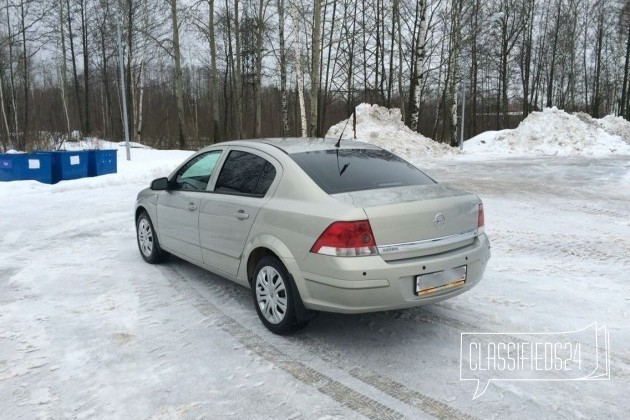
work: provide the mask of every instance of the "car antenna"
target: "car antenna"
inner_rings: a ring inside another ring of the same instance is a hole
[[[347,126],[349,121],[350,121],[350,118],[348,118],[340,135],[338,140],[335,145],[336,148],[338,148],[340,147],[340,143],[343,135]]]

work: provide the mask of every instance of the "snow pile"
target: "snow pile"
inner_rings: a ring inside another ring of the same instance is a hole
[[[513,130],[504,130],[496,132],[485,132],[467,141],[464,146],[466,153],[506,155],[514,154],[555,155],[582,155],[599,156],[615,154],[630,154],[630,145],[619,136],[606,130],[620,132],[622,125],[617,121],[610,118],[589,121],[584,115],[571,115],[554,107],[532,113]]]
[[[356,134],[357,140],[376,145],[408,160],[413,161],[429,157],[439,157],[459,152],[458,150],[425,137],[407,127],[402,120],[400,109],[396,108],[390,108],[362,103],[356,107]],[[343,139],[353,139],[353,124],[352,117],[348,120],[344,120],[332,126],[326,134],[326,138],[339,138],[343,131]]]
[[[619,136],[623,140],[630,145],[630,122],[621,117],[612,115],[608,115],[600,120],[595,120],[599,126],[610,134]]]

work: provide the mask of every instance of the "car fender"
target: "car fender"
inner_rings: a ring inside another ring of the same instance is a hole
[[[138,208],[142,207],[146,210],[153,224],[156,229],[158,228],[157,211],[157,194],[154,192],[149,194],[145,193],[142,193],[138,196],[135,208],[136,214],[138,209]]]
[[[295,285],[302,296],[306,293],[304,283],[299,266],[293,254],[283,241],[273,235],[266,233],[262,233],[255,236],[248,241],[245,247],[241,261],[238,278],[247,285],[249,281],[247,277],[247,263],[252,252],[256,249],[262,247],[267,248],[278,257],[293,277]]]

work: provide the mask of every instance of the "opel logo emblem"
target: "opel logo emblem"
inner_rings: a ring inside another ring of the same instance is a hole
[[[434,217],[433,222],[435,227],[440,230],[444,228],[446,221],[445,216],[441,213],[439,213]]]

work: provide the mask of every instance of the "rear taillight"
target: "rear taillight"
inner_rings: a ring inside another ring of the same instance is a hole
[[[377,250],[376,245],[369,221],[365,220],[360,221],[340,222],[333,222],[320,236],[311,248],[311,252],[325,255],[338,256],[356,256],[377,255]]]
[[[484,231],[485,219],[484,214],[483,203],[480,202],[478,206],[478,232],[481,233]]]

